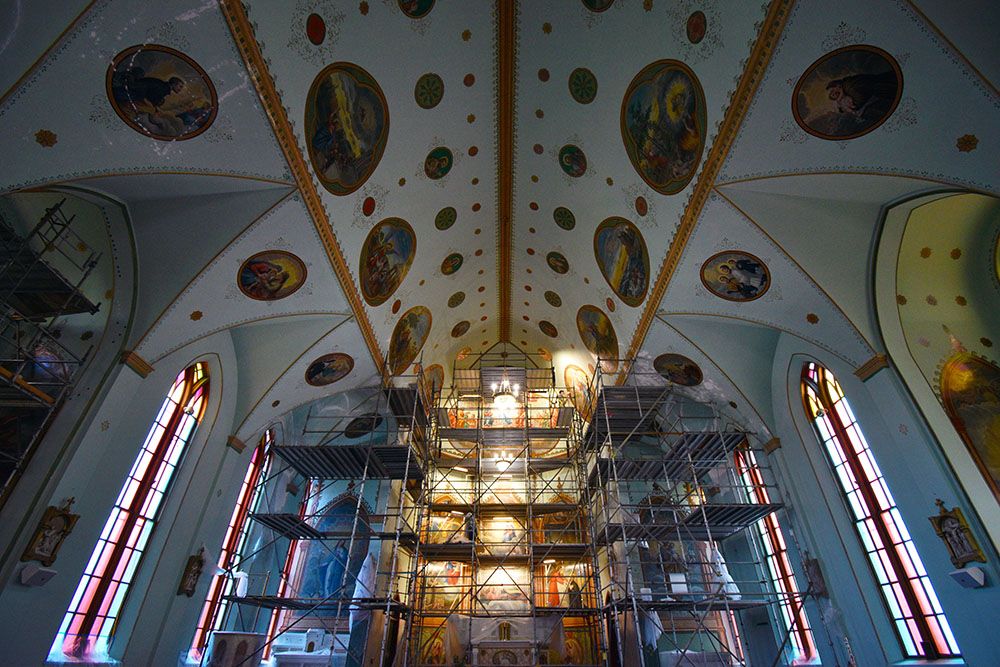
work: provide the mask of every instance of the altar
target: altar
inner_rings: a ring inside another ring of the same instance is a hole
[[[529,641],[515,640],[498,640],[496,641],[484,641],[473,645],[473,663],[474,667],[500,665],[522,667],[532,667],[535,663],[533,657],[533,643]]]

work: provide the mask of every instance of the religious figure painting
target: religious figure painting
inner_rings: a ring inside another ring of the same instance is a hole
[[[650,187],[665,195],[674,194],[682,190],[694,176],[704,148],[707,122],[706,102],[701,85],[694,73],[687,65],[675,60],[660,60],[646,66],[633,79],[624,96],[621,112],[621,131],[626,151],[634,167]]]
[[[471,583],[468,572],[469,566],[464,563],[452,561],[430,562],[425,566],[423,579],[426,583],[424,605],[428,610],[443,611],[451,611],[464,608],[467,596],[466,591]]]
[[[348,537],[330,541],[312,541],[308,543],[299,588],[299,597],[332,600],[351,596],[355,589],[356,579],[368,550],[370,534],[367,528],[369,513],[363,502],[358,508],[358,497],[346,494],[320,510],[318,514],[322,517],[315,526],[318,531],[329,533],[351,533],[356,511],[358,512],[358,532],[352,542]],[[315,616],[334,615],[334,612],[313,612]],[[341,613],[346,616],[349,610],[345,603]]]
[[[318,74],[308,92],[305,111],[305,130],[311,162],[319,180],[327,190],[336,195],[345,195],[355,191],[366,181],[375,169],[385,149],[389,126],[388,106],[379,85],[367,71],[352,63],[336,62],[326,67]]]
[[[396,375],[403,373],[416,358],[424,344],[431,328],[432,318],[431,311],[424,306],[416,306],[406,311],[400,318],[394,329],[390,340],[388,356],[388,363],[391,372]]]
[[[414,259],[416,247],[415,233],[407,222],[399,218],[387,218],[376,225],[369,233],[361,249],[360,264],[361,290],[366,302],[373,306],[381,305],[395,292],[405,277]]]
[[[1000,500],[1000,366],[989,360],[961,349],[945,361],[940,372],[940,398],[951,421],[996,497]]]
[[[560,166],[565,173],[570,176],[576,178],[581,176],[586,172],[587,166],[587,160],[584,152],[577,146],[567,144],[560,149],[558,156]]]
[[[585,421],[589,420],[590,386],[591,379],[589,374],[578,366],[571,364],[566,366],[564,373],[564,381],[565,385],[570,392],[570,397],[572,402],[578,413],[582,416]]]
[[[206,72],[193,60],[179,51],[163,46],[145,44],[130,47],[117,55],[108,69],[106,80],[107,96],[118,117],[135,130],[152,138],[165,141],[175,141],[193,138],[208,129],[218,113],[218,99],[214,85]]]
[[[640,305],[645,297],[648,288],[650,271],[648,252],[642,234],[636,226],[624,218],[610,217],[598,225],[594,237],[594,250],[598,265],[605,279],[613,290],[627,305],[635,307]]]
[[[712,256],[703,264],[700,274],[703,285],[711,292],[721,298],[732,301],[751,301],[764,295],[770,286],[770,273],[765,263],[757,257],[743,251],[723,251]]]
[[[428,178],[435,180],[442,178],[450,171],[454,163],[453,153],[447,147],[437,147],[429,152],[425,159],[424,170]]]
[[[435,4],[435,0],[397,0],[398,6],[403,13],[410,18],[418,19],[422,18],[428,14]]]
[[[535,587],[538,606],[545,607],[567,607],[573,609],[579,609],[583,607],[583,593],[586,586],[586,566],[582,563],[544,563],[536,573],[535,580]]]
[[[352,357],[343,353],[334,353],[320,356],[308,366],[305,372],[305,381],[312,386],[325,386],[341,380],[350,373],[354,366],[354,361]]]
[[[344,429],[343,433],[346,438],[356,439],[368,435],[380,427],[384,421],[383,417],[375,413],[368,413],[363,415],[353,418]]]
[[[441,391],[443,387],[445,378],[443,365],[439,364],[433,364],[426,369],[424,378],[428,388],[432,395],[437,396]]]
[[[654,369],[667,380],[676,384],[689,387],[699,385],[703,380],[703,373],[699,366],[693,361],[687,357],[679,354],[665,353],[655,358],[653,362]]]
[[[463,320],[458,323],[452,328],[451,333],[451,337],[458,338],[464,335],[468,332],[471,325],[469,321]]]
[[[441,268],[442,275],[451,275],[457,272],[463,264],[464,258],[460,253],[451,253],[442,261]]]
[[[577,328],[585,347],[600,358],[602,369],[607,373],[614,373],[618,367],[618,356],[619,352],[617,335],[609,318],[604,312],[595,306],[589,305],[583,305],[579,310],[576,318]]]
[[[551,251],[546,256],[546,261],[549,267],[555,272],[559,274],[566,274],[569,269],[569,263],[565,256],[561,252]]]
[[[239,288],[244,295],[255,300],[272,301],[284,298],[294,293],[303,285],[307,275],[306,266],[300,258],[288,252],[277,250],[267,250],[256,254],[244,261],[239,270],[237,279]]]
[[[582,0],[583,5],[589,10],[596,13],[602,12],[608,9],[613,4],[614,0]]]
[[[800,78],[793,91],[792,108],[796,122],[810,135],[829,140],[843,140],[859,137],[874,130],[889,118],[901,99],[903,84],[902,72],[896,60],[884,50],[869,45],[855,45],[841,48],[826,54],[810,66]]]

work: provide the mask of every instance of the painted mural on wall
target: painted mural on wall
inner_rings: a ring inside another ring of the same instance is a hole
[[[660,60],[644,67],[630,83],[623,100],[621,112],[621,131],[626,151],[635,169],[650,186],[662,194],[674,194],[683,189],[694,176],[704,148],[707,123],[706,100],[700,83],[690,68],[677,60]]]
[[[893,57],[881,49],[866,45],[855,45],[841,48],[826,54],[811,65],[800,78],[795,87],[792,99],[793,114],[798,124],[808,133],[820,138],[832,140],[852,139],[871,132],[887,120],[897,106],[902,95],[903,81],[901,69]]]
[[[351,533],[356,511],[358,516],[358,530],[352,545],[347,537],[333,542],[309,542],[308,551],[304,561],[298,593],[299,597],[322,599],[334,599],[351,597],[355,589],[356,580],[369,547],[370,534],[367,528],[369,513],[363,502],[359,505],[357,496],[345,494],[317,512],[321,517],[314,528],[322,532],[338,532]],[[324,616],[336,616],[336,611],[317,612],[305,615],[299,625],[307,623],[311,617],[316,620]],[[348,614],[347,605],[343,605],[343,616]]]
[[[701,369],[694,361],[683,355],[672,353],[664,353],[654,359],[653,366],[658,373],[667,380],[676,384],[689,387],[701,384],[703,380],[703,374]]]
[[[255,254],[243,262],[238,272],[237,283],[242,293],[253,300],[272,301],[284,298],[294,293],[304,284],[307,274],[306,266],[300,258],[293,254],[278,250],[267,250]]]
[[[368,413],[363,415],[353,418],[344,429],[343,435],[348,438],[355,439],[365,436],[379,428],[384,422],[384,418],[376,413]]]
[[[385,148],[389,126],[389,115],[386,100],[379,85],[367,71],[352,63],[336,62],[324,68],[313,81],[307,96],[305,108],[305,130],[311,162],[319,180],[326,189],[336,195],[345,195],[355,191],[366,181],[376,168]]]
[[[610,320],[606,314],[596,306],[584,305],[577,311],[576,322],[579,334],[587,350],[601,358],[601,365],[604,372],[611,373],[617,370],[619,350],[617,335]]]
[[[396,0],[401,11],[408,17],[416,19],[422,18],[428,14],[435,4],[435,0]]]
[[[647,248],[640,230],[628,220],[618,217],[609,217],[599,224],[594,234],[594,250],[596,259],[603,276],[613,290],[627,305],[635,307],[641,304],[645,297],[648,288],[650,268]]]
[[[956,352],[945,361],[941,369],[939,383],[940,398],[947,414],[997,498],[1000,500],[1000,368],[995,363],[963,349]]]
[[[434,364],[425,369],[425,381],[429,387],[432,395],[438,395],[443,388],[445,376],[442,364]]]
[[[740,251],[723,251],[712,256],[703,264],[700,274],[703,285],[711,292],[721,298],[733,301],[751,301],[764,295],[770,286],[770,273],[764,262],[751,254]]]
[[[305,381],[310,385],[319,387],[329,385],[342,379],[350,373],[354,366],[354,361],[351,356],[343,353],[330,353],[322,356],[313,361],[307,368],[305,372]]]
[[[571,364],[566,366],[564,373],[564,382],[566,387],[570,392],[570,398],[575,408],[585,420],[589,420],[590,416],[589,410],[590,396],[590,383],[591,379],[588,373],[578,366]]]
[[[361,249],[359,273],[362,293],[367,303],[373,306],[381,305],[395,292],[405,277],[414,259],[416,247],[415,233],[407,222],[399,218],[387,218],[376,225],[369,233]]]
[[[179,51],[163,46],[145,44],[130,47],[117,55],[107,71],[106,84],[108,98],[117,115],[134,130],[155,139],[167,141],[186,140],[201,134],[212,124],[218,112],[218,99],[215,88],[208,74],[192,59]]]
[[[402,374],[416,358],[424,344],[431,328],[432,320],[431,311],[424,306],[416,306],[406,311],[400,318],[394,329],[390,340],[388,356],[388,362],[391,374]]]

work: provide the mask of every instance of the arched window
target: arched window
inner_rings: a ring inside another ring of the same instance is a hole
[[[50,659],[58,661],[64,656],[86,657],[107,655],[124,602],[156,523],[158,514],[187,446],[204,414],[209,386],[206,363],[198,362],[179,373],[162,405],[123,485],[77,588],[50,650]]]
[[[805,364],[802,376],[802,392],[806,411],[812,422],[852,514],[853,522],[868,558],[906,657],[939,658],[959,655],[959,649],[917,552],[881,472],[839,383],[827,369],[812,362]]]
[[[210,631],[221,629],[229,602],[224,597],[232,592],[235,581],[231,575],[233,570],[238,569],[250,531],[250,513],[256,510],[263,495],[264,486],[263,481],[267,478],[270,461],[270,447],[273,441],[272,430],[267,430],[261,438],[251,457],[221,548],[217,565],[221,573],[212,577],[189,653],[192,659],[199,660],[208,640]]]

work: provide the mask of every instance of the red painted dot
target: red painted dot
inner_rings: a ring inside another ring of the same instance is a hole
[[[529,232],[533,234],[536,233],[536,229],[533,227],[529,227]]]
[[[524,289],[529,292],[532,291],[532,287],[530,285],[526,285],[525,284]]]
[[[544,147],[540,144],[536,143],[535,145],[534,143],[533,149],[535,153],[541,155],[544,151]]]
[[[471,156],[476,156],[478,153],[478,147],[476,146],[470,146],[467,151],[468,155]]]
[[[486,288],[484,287],[486,286],[480,286],[477,291],[480,292],[484,292]]]
[[[474,212],[478,212],[481,208],[481,204],[477,202],[472,205],[472,211]]]
[[[529,208],[534,211],[536,211],[540,208],[537,202],[530,202],[529,204]]]
[[[584,283],[586,284],[590,284],[589,278],[584,277]]]
[[[545,82],[549,80],[550,76],[549,72],[546,68],[542,68],[538,70],[538,77],[540,81]]]
[[[484,275],[485,271],[484,269],[480,269],[478,272],[478,275]]]
[[[362,211],[365,216],[371,216],[374,212],[376,203],[373,197],[369,196],[364,199],[362,207]]]
[[[477,249],[474,254],[476,257],[480,256],[483,254],[483,250],[481,249]]]
[[[529,268],[525,271],[529,274],[534,273],[531,271],[533,270]]]
[[[398,313],[401,307],[401,302],[398,298],[393,304],[391,308],[391,312],[394,314]]]
[[[528,247],[527,252],[529,255],[533,255],[535,254],[535,250],[533,248],[529,248]]]
[[[523,346],[527,346],[527,341],[523,340],[521,342],[522,347]]]
[[[614,301],[610,298],[606,298],[606,305],[608,309],[610,312],[614,312],[616,308]]]
[[[419,281],[418,286],[423,286],[425,284],[425,280],[423,279]]]
[[[470,87],[475,84],[475,76],[471,73],[464,76],[463,82],[465,86]]]
[[[484,303],[483,301],[480,305],[481,308],[485,307],[486,305],[485,301]]]
[[[646,216],[648,212],[648,204],[644,197],[638,196],[635,201],[635,208],[638,215],[642,216]]]
[[[543,110],[539,108],[540,109],[536,109],[535,114],[537,118],[542,119],[544,116],[544,112]]]
[[[481,321],[486,321],[488,320],[488,316],[485,316],[485,315],[481,317]]]
[[[482,231],[481,228],[477,228],[474,230],[474,234],[477,235],[481,234]]]
[[[325,39],[326,33],[326,27],[325,22],[322,17],[315,13],[311,13],[307,18],[306,23],[306,34],[311,43],[318,46],[322,44]]]
[[[530,320],[529,316],[525,315],[523,315],[522,318],[526,321],[530,321]]]
[[[474,177],[471,181],[472,186],[473,185],[477,185],[479,183],[479,179],[478,177]]]
[[[400,178],[398,182],[399,186],[405,186],[406,182],[406,181],[405,177],[401,178]]]

